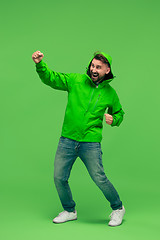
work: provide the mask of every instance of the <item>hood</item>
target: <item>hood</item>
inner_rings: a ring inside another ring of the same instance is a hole
[[[94,54],[89,63],[86,69],[86,73],[90,78],[90,66],[93,59],[97,54],[101,54],[108,60],[110,66],[110,70],[111,69],[109,74],[106,74],[105,79],[104,77],[103,82],[104,80],[108,83],[112,81],[115,76],[113,76],[112,69],[111,68],[112,60],[111,56],[103,52],[98,51],[97,53],[96,51],[96,54]]]

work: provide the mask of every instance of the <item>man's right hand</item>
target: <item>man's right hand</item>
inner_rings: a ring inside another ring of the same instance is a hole
[[[42,59],[44,57],[43,53],[39,52],[41,51],[37,51],[32,54],[32,58],[35,63],[39,63]]]

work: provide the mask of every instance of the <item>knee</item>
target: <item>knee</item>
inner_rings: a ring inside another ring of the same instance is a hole
[[[95,173],[95,174],[91,176],[93,180],[96,184],[96,185],[100,186],[100,185],[109,181],[105,174],[103,174]]]
[[[68,180],[63,178],[59,176],[54,175],[54,181],[55,185],[65,185],[68,181]]]
[[[61,172],[56,170],[56,167],[54,170],[54,177],[53,175],[54,181],[55,183],[59,183],[63,182],[62,172],[61,174]]]

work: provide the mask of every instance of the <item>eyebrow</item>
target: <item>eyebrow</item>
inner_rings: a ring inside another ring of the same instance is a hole
[[[97,65],[97,67],[101,67],[101,65]],[[91,64],[96,65],[94,63]]]

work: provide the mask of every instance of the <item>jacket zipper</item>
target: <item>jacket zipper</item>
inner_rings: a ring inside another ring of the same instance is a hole
[[[85,115],[87,111],[88,111],[91,100],[92,99],[93,93],[95,90],[96,89],[93,89],[89,102],[87,110],[85,111]]]
[[[100,95],[101,94],[99,94],[95,104],[92,110],[92,112],[95,108],[99,99]]]

